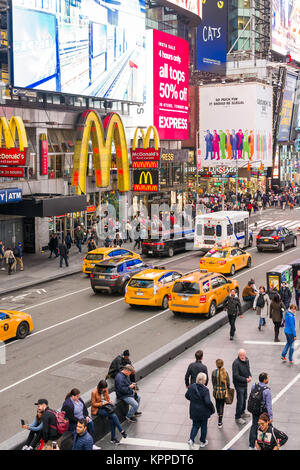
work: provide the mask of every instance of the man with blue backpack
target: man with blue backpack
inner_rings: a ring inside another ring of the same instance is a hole
[[[21,265],[20,266],[20,271],[22,271],[24,270],[23,259],[23,255],[22,244],[23,243],[19,242],[18,243],[14,248],[13,253],[15,257],[17,264]]]
[[[272,422],[273,418],[272,403],[272,398],[270,389],[267,385],[269,382],[269,377],[267,373],[264,372],[259,375],[259,382],[252,385],[251,391],[249,396],[247,409],[252,415],[252,425],[250,430],[249,439],[249,450],[255,450],[255,442],[257,437],[258,421],[261,414],[265,412],[269,415],[269,422]]]

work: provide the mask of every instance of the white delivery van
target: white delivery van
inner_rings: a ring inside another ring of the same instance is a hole
[[[221,211],[213,213],[204,214],[197,216],[195,222],[194,248],[207,251],[214,247],[223,247],[236,246],[242,248],[252,246],[253,242],[253,235],[249,228],[249,213],[246,211]]]

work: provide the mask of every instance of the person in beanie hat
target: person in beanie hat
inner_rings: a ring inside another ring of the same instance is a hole
[[[130,353],[128,349],[125,349],[122,354],[118,355],[112,362],[109,368],[108,375],[107,373],[106,379],[110,378],[114,379],[119,372],[123,369],[125,365],[132,365],[132,363],[129,357]],[[131,382],[135,382],[135,374],[131,374],[130,377]]]

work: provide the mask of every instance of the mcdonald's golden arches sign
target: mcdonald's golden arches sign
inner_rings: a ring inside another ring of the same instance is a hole
[[[116,113],[110,113],[104,118],[103,123],[97,112],[92,110],[88,110],[81,115],[78,125],[73,161],[73,174],[72,185],[76,187],[77,194],[86,193],[86,178],[88,161],[89,141],[91,140],[92,144],[93,158],[93,163],[95,171],[95,181],[97,187],[108,187],[110,184],[110,175],[113,141],[116,149],[116,155],[118,186],[119,191],[130,191],[130,178],[128,152],[124,126],[121,117]]]
[[[148,192],[159,192],[159,169],[135,169],[133,172],[133,191]]]
[[[27,136],[23,121],[21,117],[17,116],[12,116],[9,122],[6,117],[0,117],[0,165],[17,165],[24,166],[26,163],[26,158],[28,145]]]

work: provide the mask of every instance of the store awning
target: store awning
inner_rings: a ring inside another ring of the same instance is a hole
[[[23,196],[23,200],[20,202],[0,205],[0,214],[24,216],[25,217],[51,217],[74,212],[85,211],[87,207],[86,195],[75,195],[71,196],[57,195],[34,195],[30,196]]]

